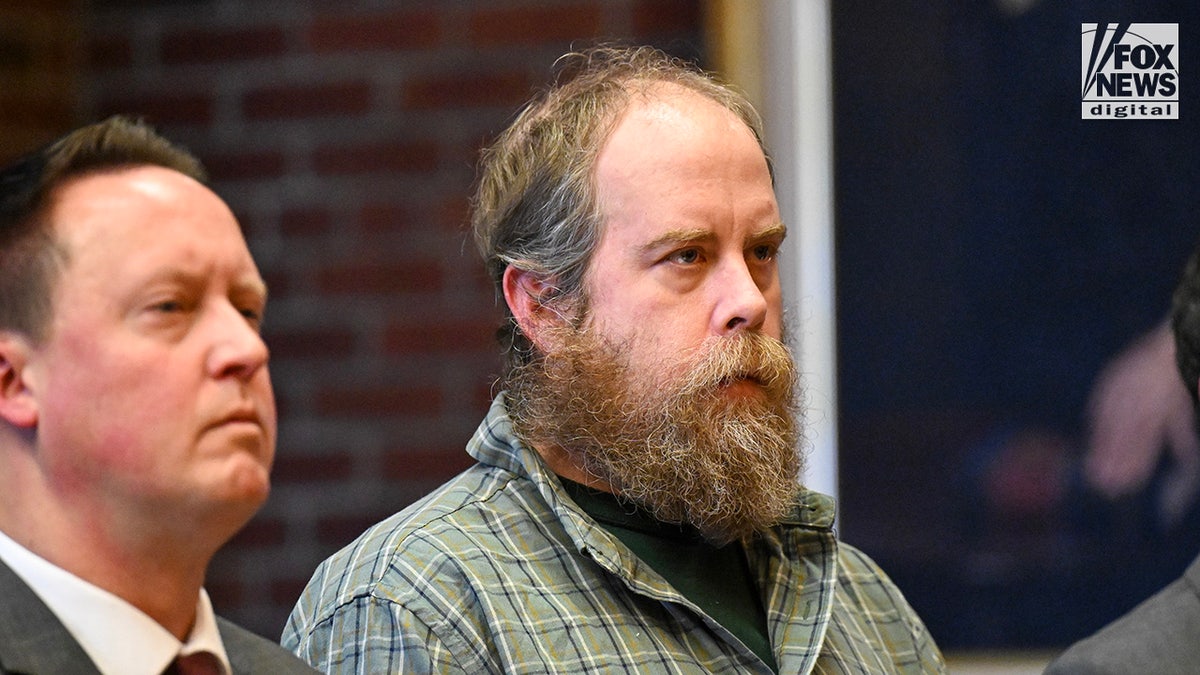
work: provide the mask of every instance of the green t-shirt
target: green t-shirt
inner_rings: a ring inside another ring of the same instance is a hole
[[[771,646],[763,602],[750,570],[742,545],[737,542],[718,547],[707,542],[694,527],[663,523],[635,505],[619,500],[616,496],[564,479],[564,487],[579,506],[608,531],[624,543],[644,562],[656,571],[681,593],[739,639],[776,672],[777,667]]]

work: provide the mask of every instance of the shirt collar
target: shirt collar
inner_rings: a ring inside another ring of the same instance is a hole
[[[126,601],[46,561],[0,532],[0,558],[39,596],[104,674],[159,675],[177,655],[205,651],[213,653],[221,663],[225,675],[230,675],[232,670],[220,636],[210,599],[202,588],[197,601],[195,622],[187,641],[182,643],[153,619]],[[138,649],[129,649],[135,643]]]

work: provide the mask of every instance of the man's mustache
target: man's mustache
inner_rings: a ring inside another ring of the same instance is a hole
[[[741,333],[730,337],[710,337],[701,345],[700,355],[687,374],[682,388],[689,395],[711,392],[738,380],[748,380],[760,385],[771,397],[788,395],[796,385],[796,370],[790,349],[782,342],[769,336],[758,333]]]

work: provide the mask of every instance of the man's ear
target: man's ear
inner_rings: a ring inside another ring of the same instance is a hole
[[[554,288],[551,282],[538,274],[509,265],[505,270],[502,280],[502,287],[505,300],[520,330],[533,344],[538,350],[544,353],[548,351],[551,329],[562,325],[565,320],[555,308],[548,305],[547,301],[552,297]]]
[[[27,367],[29,363],[32,348],[27,338],[10,331],[0,331],[0,418],[19,428],[34,428],[37,422],[37,405],[33,390],[29,386]]]

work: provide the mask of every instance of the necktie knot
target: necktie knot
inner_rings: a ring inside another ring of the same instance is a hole
[[[164,670],[163,675],[222,675],[223,672],[218,658],[210,652],[203,651],[185,655],[180,655]]]

